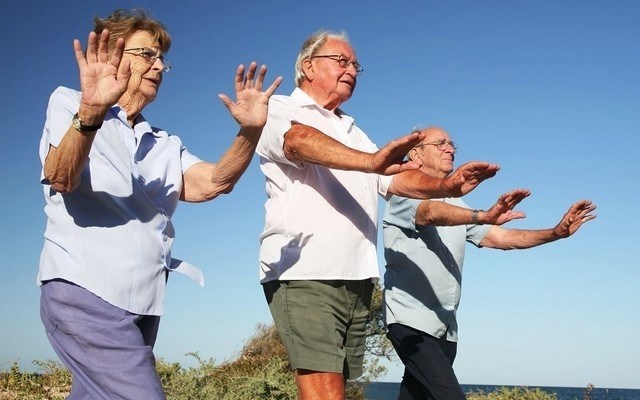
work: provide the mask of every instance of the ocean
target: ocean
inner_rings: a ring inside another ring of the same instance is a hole
[[[398,395],[399,383],[381,382],[371,382],[365,389],[365,398],[368,400],[396,400]],[[591,390],[590,395],[590,400],[640,400],[640,389],[614,389],[600,388],[596,387]],[[533,389],[538,388],[547,392],[556,394],[558,400],[583,400],[585,397],[586,384],[584,388],[564,387],[547,387],[529,386],[528,388]],[[465,393],[482,390],[485,393],[492,391],[501,387],[513,387],[506,385],[461,385]]]

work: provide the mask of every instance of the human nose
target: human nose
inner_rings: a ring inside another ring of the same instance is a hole
[[[453,142],[449,141],[445,143],[445,148],[444,150],[452,154],[455,154],[456,150],[456,146],[455,148]]]
[[[354,76],[357,76],[358,74],[358,70],[356,66],[358,64],[353,62],[348,62],[346,69],[348,71]]]
[[[152,67],[157,70],[161,70],[165,72],[169,71],[171,67],[170,68],[170,64],[167,61],[160,57],[157,57],[154,62],[153,61]]]
[[[157,57],[152,64],[152,67],[155,69],[164,69],[164,64],[161,58]]]

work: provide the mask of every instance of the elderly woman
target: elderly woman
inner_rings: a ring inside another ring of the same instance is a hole
[[[179,138],[151,125],[140,112],[156,98],[169,63],[164,57],[171,44],[170,36],[162,24],[138,10],[128,11],[119,10],[105,19],[96,18],[94,32],[90,32],[85,56],[78,40],[74,40],[74,50],[80,73],[80,92],[60,86],[51,96],[40,148],[47,225],[38,278],[41,289],[41,316],[51,345],[74,376],[70,399],[164,399],[164,394],[155,370],[153,347],[162,313],[168,272],[176,268],[198,278],[199,270],[170,257],[174,233],[171,218],[179,201],[204,202],[231,190],[249,164],[266,119],[268,100],[281,82],[280,76],[262,93],[266,69],[252,62],[247,70],[240,64],[235,75],[236,103],[225,95],[219,96],[241,128],[231,146],[217,163],[204,162],[189,152]]]

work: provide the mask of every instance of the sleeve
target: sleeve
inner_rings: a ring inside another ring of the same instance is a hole
[[[203,160],[189,152],[188,148],[183,145],[181,145],[181,162],[183,174],[191,167],[196,164],[200,162],[203,162]]]
[[[466,241],[480,248],[480,243],[486,235],[492,226],[492,225],[467,224],[466,227],[467,236],[466,237]],[[471,209],[471,207],[469,206],[460,199],[456,199],[459,201],[459,206],[464,208]]]
[[[467,225],[467,242],[471,243],[480,249],[480,243],[486,235],[492,226],[493,225]]]
[[[418,199],[410,199],[393,195],[387,203],[384,214],[383,221],[383,226],[388,225],[393,225],[403,229],[407,229],[418,232],[416,225],[416,216],[417,208],[421,201]]]
[[[388,189],[389,189],[393,176],[391,175],[379,175],[378,180],[378,193],[387,200],[389,199]]]
[[[352,129],[354,130],[350,133],[357,135],[356,143],[357,143],[356,149],[370,153],[374,153],[379,150],[378,146],[372,142],[370,138],[354,123]],[[387,193],[393,177],[393,175],[386,175],[370,174],[370,178],[375,180],[375,184],[377,187],[378,194],[387,201],[391,195]]]
[[[291,104],[289,98],[285,96],[272,96],[269,103],[267,122],[263,130],[258,144],[256,150],[257,154],[273,162],[286,164],[298,168],[302,168],[304,164],[298,164],[287,159],[284,153],[284,136],[290,129],[293,122],[301,122],[303,119],[298,106]]]
[[[39,155],[43,166],[49,151],[50,146],[58,147],[63,138],[70,126],[73,115],[78,111],[81,93],[65,87],[58,87],[50,96],[46,113],[46,118],[40,142],[39,151]],[[48,184],[44,177],[44,170],[41,173],[41,183]]]
[[[79,107],[80,96],[80,92],[75,91],[64,87],[58,87],[50,97],[46,114],[46,119],[43,134],[43,140],[46,140],[47,144],[56,147],[59,145],[66,132],[70,126],[73,116],[77,111]]]

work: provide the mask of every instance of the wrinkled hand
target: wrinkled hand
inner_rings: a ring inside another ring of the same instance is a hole
[[[226,94],[219,94],[218,96],[241,128],[256,128],[261,129],[266,123],[267,118],[268,102],[270,98],[282,81],[282,77],[277,77],[272,84],[266,91],[262,92],[265,77],[267,70],[266,66],[262,65],[260,69],[257,77],[254,82],[254,78],[257,68],[257,64],[252,61],[246,74],[244,65],[238,66],[235,77],[234,83],[237,101],[233,102]]]
[[[80,82],[82,94],[81,105],[97,114],[106,114],[109,108],[117,102],[126,90],[131,73],[128,62],[123,64],[123,68],[119,68],[122,58],[124,47],[124,39],[120,38],[116,43],[113,53],[109,56],[108,50],[109,32],[105,28],[99,36],[93,32],[89,33],[86,56],[83,54],[80,41],[76,39],[73,46],[80,74]]]
[[[513,208],[523,200],[530,195],[530,191],[525,189],[516,189],[509,192],[502,194],[494,205],[486,211],[483,219],[483,223],[494,225],[501,225],[512,220],[524,218],[526,217],[525,213],[518,211],[514,211]]]
[[[562,238],[568,237],[575,233],[584,223],[596,218],[596,215],[591,213],[596,209],[596,205],[589,200],[582,200],[573,204],[553,230],[555,235]]]
[[[483,181],[494,176],[499,169],[499,166],[495,164],[490,164],[487,162],[468,162],[458,168],[444,180],[444,190],[452,197],[460,197],[470,192],[478,186]]]
[[[372,154],[369,163],[371,172],[383,175],[392,175],[407,170],[411,170],[420,168],[420,164],[414,161],[404,161],[405,157],[411,148],[412,148],[424,139],[425,133],[414,132],[410,134],[392,141],[376,152]]]

